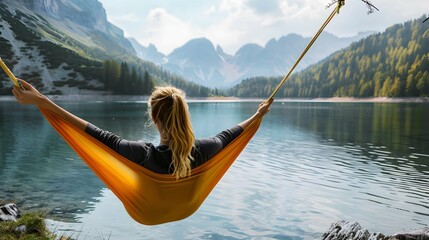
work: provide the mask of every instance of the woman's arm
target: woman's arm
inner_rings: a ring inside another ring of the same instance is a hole
[[[273,103],[274,99],[270,99],[265,101],[260,104],[259,103],[259,107],[255,114],[251,116],[251,117],[240,123],[238,125],[244,129],[245,129],[250,125],[253,120],[257,118],[262,117],[271,110],[269,108],[272,103]]]
[[[24,80],[18,79],[26,90],[22,90],[18,87],[14,86],[12,91],[16,98],[19,103],[24,104],[30,104],[35,105],[40,108],[48,110],[63,118],[65,120],[81,130],[85,131],[88,124],[88,122],[76,116],[62,108],[53,102],[48,98],[42,94],[35,88]]]

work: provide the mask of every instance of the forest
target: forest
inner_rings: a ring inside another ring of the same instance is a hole
[[[361,97],[412,97],[429,96],[429,24],[423,22],[428,16],[423,16],[415,20],[392,26],[382,33],[375,34],[333,54],[325,60],[291,76],[275,97],[294,98]],[[281,80],[283,76],[273,78],[259,77],[247,79],[227,91],[226,95],[241,97],[256,97],[261,98],[268,97]]]
[[[153,88],[157,85],[172,85],[182,89],[185,89],[187,94],[194,97],[207,97],[216,91],[191,82],[186,81],[179,77],[171,74],[156,67],[150,68],[150,64],[138,61],[131,64],[124,62],[120,62],[113,60],[104,60],[102,68],[103,75],[100,79],[104,85],[105,89],[115,94],[128,95],[150,95]],[[155,75],[149,73],[155,73]]]

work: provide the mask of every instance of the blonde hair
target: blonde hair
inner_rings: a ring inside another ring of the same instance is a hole
[[[172,152],[172,163],[174,170],[172,174],[175,175],[176,179],[186,177],[191,175],[191,161],[193,161],[193,157],[191,155],[195,140],[193,129],[191,124],[190,115],[186,101],[184,92],[174,87],[169,86],[167,87],[156,87],[148,101],[149,107],[149,112],[153,120],[161,123],[162,128],[161,137],[169,142],[169,147]]]

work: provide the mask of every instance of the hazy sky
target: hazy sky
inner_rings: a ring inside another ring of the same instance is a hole
[[[327,4],[332,0],[196,0],[99,0],[103,5],[108,15],[108,20],[124,30],[127,37],[133,37],[146,47],[150,43],[155,44],[159,51],[168,54],[175,48],[180,47],[192,38],[204,37],[219,45],[229,54],[234,54],[244,43],[256,43],[263,46],[270,39],[276,39],[289,33],[296,33],[306,36],[312,36],[334,8],[326,9]],[[429,5],[428,0],[370,0],[380,11],[368,15],[366,5],[360,0],[346,0],[346,5],[342,10],[340,15],[336,16],[326,30],[338,36],[350,36],[362,31],[381,31],[394,24],[417,18],[425,14],[429,14]]]

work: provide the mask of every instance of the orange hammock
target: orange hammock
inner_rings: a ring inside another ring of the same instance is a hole
[[[263,118],[257,118],[230,144],[206,163],[192,170],[192,176],[177,180],[174,176],[165,174],[157,174],[123,157],[89,135],[73,126],[61,118],[51,112],[39,109],[54,128],[107,186],[122,202],[130,216],[138,222],[147,225],[153,225],[180,220],[189,216],[195,212],[257,131]],[[316,34],[288,73],[282,80],[269,98],[273,98],[277,92],[312,45],[343,4],[344,0],[338,2],[338,6],[331,14]],[[0,58],[0,65],[16,85],[22,87],[15,77]]]
[[[123,157],[91,136],[73,126],[50,111],[39,109],[53,127],[104,183],[122,202],[130,216],[139,223],[151,225],[180,220],[189,216],[195,212],[244,148],[259,128],[262,118],[253,121],[249,127],[225,148],[206,163],[192,170],[192,176],[177,180],[173,175],[155,173]]]

